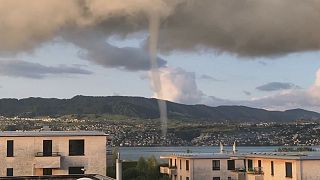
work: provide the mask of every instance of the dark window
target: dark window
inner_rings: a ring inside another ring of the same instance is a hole
[[[52,156],[52,140],[43,140],[43,156]]]
[[[172,159],[170,159],[169,166],[173,166],[172,161]]]
[[[176,158],[174,161],[174,165],[176,168],[177,165]]]
[[[186,170],[189,171],[189,160],[186,160]]]
[[[213,177],[213,180],[220,180],[220,177]]]
[[[180,176],[180,180],[182,180],[182,176]]]
[[[248,160],[248,170],[251,171],[253,170],[253,160],[249,159]]]
[[[228,180],[232,180],[231,177],[228,177]]]
[[[271,174],[273,177],[274,173],[274,163],[275,162],[271,161]]]
[[[12,140],[7,140],[7,157],[13,157],[14,155],[14,141]]]
[[[288,162],[285,163],[286,177],[288,177],[292,178],[292,163]]]
[[[220,160],[212,160],[212,170],[220,170]]]
[[[186,177],[186,180],[189,180],[189,177]]]
[[[227,163],[227,169],[230,170],[235,170],[235,161],[233,160],[228,160]]]
[[[43,171],[43,175],[52,175],[52,169],[50,168],[44,168]]]
[[[69,167],[69,174],[84,174],[84,167]]]
[[[13,168],[7,168],[7,176],[13,176]]]
[[[84,155],[84,140],[69,140],[69,156],[75,156]]]
[[[182,160],[180,158],[180,169],[182,169]]]
[[[261,160],[258,160],[258,166],[260,169],[262,165],[261,164]]]

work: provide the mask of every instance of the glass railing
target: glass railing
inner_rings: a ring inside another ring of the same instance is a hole
[[[45,152],[38,152],[34,155],[37,157],[51,157],[54,156],[52,157],[57,156],[61,156],[59,152],[43,153]]]

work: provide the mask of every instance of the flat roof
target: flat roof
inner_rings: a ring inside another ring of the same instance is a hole
[[[103,132],[97,131],[0,131],[0,137],[44,137],[61,136],[106,136],[108,135]]]
[[[315,153],[309,152],[287,152],[251,152],[253,153],[244,154],[244,157],[249,158],[257,158],[276,159],[280,159],[297,160],[320,160],[320,153],[318,152],[313,152]]]
[[[174,154],[162,156],[159,157],[162,159],[167,159],[175,157],[187,159],[230,159],[232,157],[238,156],[234,154],[216,153],[180,153],[178,154]]]
[[[193,153],[175,154],[160,156],[161,159],[179,158],[188,159],[245,159],[256,158],[273,159],[277,159],[298,160],[320,160],[320,152],[310,153],[304,152],[306,153],[300,153],[290,152],[286,153],[280,152],[255,152],[251,153],[240,153],[236,154],[218,153]]]

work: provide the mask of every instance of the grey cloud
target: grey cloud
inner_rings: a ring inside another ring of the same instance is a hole
[[[92,74],[92,72],[87,70],[76,67],[70,67],[65,65],[53,66],[45,66],[38,63],[34,63],[25,61],[17,60],[1,60],[0,63],[0,75],[5,76],[16,77],[20,77],[31,78],[40,79],[48,76],[49,75],[61,75],[59,74],[68,75],[87,75]]]
[[[282,90],[295,89],[299,89],[300,87],[292,83],[276,82],[269,82],[271,83],[264,84],[255,88],[258,90],[263,91],[273,91]]]
[[[63,33],[63,38],[68,41],[83,49],[79,52],[79,56],[82,58],[108,68],[117,68],[124,69],[130,71],[148,70],[151,68],[149,55],[143,48],[123,47],[116,47],[106,42],[106,39],[102,32],[90,29],[80,31],[68,32]],[[165,67],[167,62],[161,58],[158,57],[157,63],[159,67]]]
[[[211,76],[206,74],[201,74],[203,75],[199,76],[200,79],[214,81],[222,81]]]
[[[251,92],[247,91],[243,91],[244,94],[248,96],[251,96],[253,94]]]

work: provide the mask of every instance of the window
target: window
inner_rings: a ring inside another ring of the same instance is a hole
[[[14,155],[14,141],[12,140],[7,140],[7,157],[13,157]]]
[[[251,171],[253,170],[253,160],[249,159],[248,160],[248,170]]]
[[[231,177],[228,177],[228,180],[232,180]]]
[[[220,160],[212,160],[212,170],[220,170]]]
[[[84,140],[69,140],[69,156],[79,156],[84,155]]]
[[[182,180],[182,176],[180,176],[180,180]],[[180,161],[181,161],[181,160],[180,159]]]
[[[52,169],[50,168],[44,168],[43,171],[43,175],[52,175]]]
[[[235,161],[233,160],[228,160],[227,163],[227,170],[235,170]]]
[[[186,180],[189,180],[189,177],[186,177]]]
[[[261,160],[258,160],[258,167],[261,168],[262,167],[261,162]]]
[[[180,169],[182,169],[182,160],[180,158]],[[181,178],[181,180],[182,180],[182,179]]]
[[[189,171],[189,160],[186,160],[186,171]]]
[[[69,167],[69,174],[84,174],[84,167]]]
[[[170,159],[169,166],[172,167],[173,166],[172,161],[172,159]]]
[[[176,158],[174,161],[174,165],[176,168],[177,165]]]
[[[213,180],[220,180],[220,177],[213,177]]]
[[[271,175],[274,176],[274,163],[275,162],[271,161]]]
[[[292,178],[292,163],[291,162],[287,162],[285,163],[286,177],[288,177]]]
[[[52,140],[43,140],[43,156],[52,156]]]
[[[13,168],[7,168],[7,176],[13,176]]]

